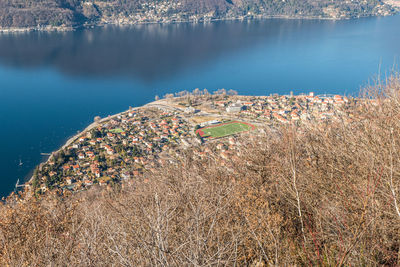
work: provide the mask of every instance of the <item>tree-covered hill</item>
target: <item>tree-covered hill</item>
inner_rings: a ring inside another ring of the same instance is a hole
[[[380,0],[357,0],[353,1],[343,0],[290,0],[286,1],[276,0],[97,0],[93,1],[75,0],[27,0],[0,0],[0,28],[21,28],[28,27],[33,28],[42,26],[63,26],[70,27],[88,24],[101,24],[105,23],[124,24],[131,24],[153,22],[195,21],[249,17],[287,17],[302,18],[306,17],[329,18],[345,18],[389,14],[393,12],[392,7],[386,5]]]

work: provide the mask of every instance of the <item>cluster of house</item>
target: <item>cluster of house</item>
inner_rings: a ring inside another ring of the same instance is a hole
[[[172,12],[175,10],[179,10],[181,7],[181,3],[177,2],[173,2],[164,0],[165,1],[157,1],[157,3],[151,2],[144,2],[139,5],[140,12],[136,12],[127,16],[118,16],[118,24],[127,24],[149,22],[165,22],[180,21],[183,19],[181,14],[178,12]]]
[[[315,96],[313,92],[307,95],[272,96],[260,97],[255,97],[247,101],[239,100],[237,102],[233,103],[228,100],[222,101],[217,101],[213,104],[224,109],[228,113],[237,113],[255,118],[256,118],[283,123],[287,123],[295,121],[304,120],[302,121],[313,119],[321,120],[331,118],[335,115],[338,110],[346,104],[349,103],[349,98],[338,95],[330,96],[326,95],[322,96]]]
[[[34,177],[37,189],[45,191],[51,188],[57,188],[74,191],[83,189],[96,183],[104,186],[139,175],[145,170],[149,170],[156,167],[165,161],[164,155],[168,159],[168,152],[188,143],[186,139],[190,139],[188,123],[178,114],[155,109],[142,108],[137,110],[132,110],[109,119],[93,129],[84,133],[63,150],[53,154],[47,162],[41,165]]]
[[[212,159],[219,166],[224,167],[226,171],[233,172],[237,168],[237,164],[247,164],[247,157],[250,155],[246,152],[250,145],[255,143],[255,140],[263,136],[263,131],[254,131],[250,134],[246,134],[245,138],[238,138],[234,136],[230,136],[226,138],[220,139],[216,142],[210,143],[206,146],[198,146],[193,148],[194,155],[197,159],[202,160]]]
[[[230,137],[226,139],[216,143],[212,146],[206,146],[202,147],[194,148],[195,155],[199,158],[203,159],[212,155],[214,159],[218,162],[218,164],[222,166],[226,166],[229,161],[235,160],[239,160],[240,152],[240,148],[242,145],[235,137]]]
[[[128,111],[100,121],[95,127],[82,133],[72,142],[61,150],[53,154],[46,163],[40,165],[35,172],[31,183],[36,192],[42,192],[49,189],[58,188],[67,191],[77,191],[96,184],[107,186],[142,174],[146,171],[152,171],[168,162],[174,164],[174,157],[179,156],[180,150],[187,147],[192,147],[196,141],[201,143],[190,130],[191,126],[188,122],[187,118],[194,114],[193,110],[165,109],[160,107],[155,108],[145,107]],[[300,120],[323,119],[331,118],[340,112],[341,108],[350,102],[348,98],[337,95],[333,96],[316,96],[311,93],[306,95],[246,97],[234,96],[225,98],[219,101],[213,101],[212,107],[222,114],[233,113],[267,122],[287,123]],[[218,156],[215,158],[221,165],[226,166],[236,157],[240,157],[240,144],[232,136],[219,143],[214,143],[209,146],[194,147],[199,157],[207,157],[213,147]],[[219,118],[198,125],[202,127],[220,123]]]

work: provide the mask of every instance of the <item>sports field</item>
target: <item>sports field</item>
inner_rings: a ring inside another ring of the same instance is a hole
[[[120,133],[124,132],[124,130],[120,128],[114,128],[116,129],[111,129],[110,132],[115,134],[116,133]]]
[[[219,138],[224,137],[235,134],[248,131],[255,129],[255,126],[244,122],[234,121],[230,122],[229,122],[213,126],[205,127],[197,130],[196,133],[198,133],[201,137],[206,138]]]

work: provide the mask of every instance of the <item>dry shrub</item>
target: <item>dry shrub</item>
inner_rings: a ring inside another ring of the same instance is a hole
[[[231,162],[222,164],[217,154],[210,153],[206,159],[200,159],[191,151],[187,151],[178,164],[164,167],[131,182],[112,192],[95,189],[75,195],[65,200],[50,195],[39,201],[29,200],[0,207],[0,266],[153,266],[275,265],[368,266],[400,266],[400,81],[393,77],[386,85],[373,92],[373,98],[360,101],[335,121],[287,127],[241,140],[239,160],[233,157]]]

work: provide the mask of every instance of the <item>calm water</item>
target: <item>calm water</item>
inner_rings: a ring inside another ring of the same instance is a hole
[[[270,93],[307,92],[311,90],[320,93],[354,93],[380,70],[388,71],[396,62],[400,53],[400,16],[334,22],[330,21],[270,20],[250,22],[222,22],[205,24],[150,25],[125,28],[109,27],[65,33],[32,33],[13,35],[0,35],[0,196],[7,194],[12,191],[17,179],[24,179],[28,174],[42,159],[39,153],[54,151],[69,137],[89,124],[96,115],[104,116],[125,110],[130,106],[137,106],[153,100],[154,96],[186,89],[205,88],[211,91],[219,88],[234,89],[243,94],[261,95]]]

